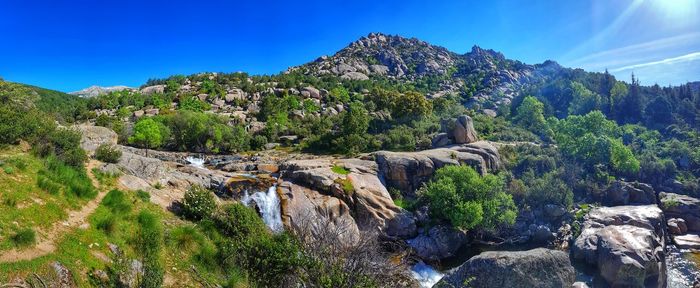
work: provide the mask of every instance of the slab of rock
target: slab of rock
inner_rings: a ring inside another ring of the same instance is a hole
[[[373,153],[375,159],[379,166],[379,173],[384,179],[389,187],[394,187],[409,195],[413,194],[415,190],[432,176],[436,169],[440,168],[447,165],[468,165],[476,169],[479,173],[484,174],[489,170],[497,170],[501,166],[500,157],[496,148],[487,142],[477,142],[471,144],[446,147],[415,152],[399,152],[379,151]]]
[[[335,237],[340,241],[346,242],[349,244],[355,243],[359,238],[359,229],[354,219],[351,214],[351,209],[346,203],[337,198],[319,193],[319,192],[285,181],[278,186],[278,192],[280,196],[282,216],[283,223],[287,228],[302,232],[302,235],[309,235],[309,237]]]
[[[685,195],[661,192],[659,195],[660,202],[660,206],[667,218],[680,218],[684,220],[688,231],[700,232],[700,199],[695,198]]]
[[[345,203],[352,211],[352,216],[359,228],[364,231],[381,231],[387,236],[405,239],[415,236],[416,230],[416,225],[412,215],[408,212],[395,205],[386,188],[382,183],[377,174],[377,164],[371,161],[356,159],[342,159],[338,160],[326,159],[313,159],[311,160],[291,160],[280,165],[280,172],[282,179],[335,198]],[[347,175],[338,174],[332,170],[332,166],[340,166],[349,171]]]
[[[525,251],[497,251],[484,252],[472,258],[445,276],[435,287],[558,287],[570,287],[575,281],[575,271],[569,260],[568,254],[564,252],[542,248]]]
[[[610,285],[614,287],[661,287],[665,285],[666,279],[664,228],[665,220],[662,212],[656,205],[646,205],[642,206],[627,206],[601,207],[592,209],[586,217],[581,231],[572,248],[573,258],[597,267],[603,279]]]
[[[677,235],[672,237],[673,241],[677,248],[682,249],[691,249],[696,250],[700,249],[700,235],[696,234],[686,234],[684,235]]]

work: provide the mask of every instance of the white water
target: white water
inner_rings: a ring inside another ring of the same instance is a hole
[[[246,191],[241,201],[245,206],[251,206],[252,202],[254,201],[258,208],[265,224],[274,232],[281,232],[283,229],[281,214],[280,200],[276,192],[276,186],[271,186],[267,192],[257,192],[251,195]]]
[[[428,288],[433,287],[436,283],[440,281],[444,275],[432,267],[428,265],[423,262],[419,262],[412,267],[411,272],[413,276],[420,284],[421,288]]]
[[[192,166],[200,168],[205,168],[204,166],[205,160],[200,158],[197,158],[192,156],[188,156],[185,160]]]

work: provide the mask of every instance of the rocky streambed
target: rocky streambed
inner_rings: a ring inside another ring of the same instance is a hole
[[[447,146],[416,152],[396,152],[380,151],[348,159],[332,157],[268,152],[255,155],[200,155],[185,153],[157,152],[116,145],[116,134],[102,127],[84,126],[84,147],[89,152],[102,143],[114,144],[124,152],[119,163],[103,165],[102,171],[120,173],[119,185],[132,190],[142,189],[151,192],[153,201],[171,209],[190,185],[199,185],[218,191],[223,200],[234,199],[255,207],[272,230],[301,229],[310,226],[331,226],[344,232],[338,241],[353,243],[370,230],[385,242],[400,243],[411,252],[405,264],[424,287],[432,285],[464,285],[465,281],[474,287],[639,287],[695,287],[698,282],[697,257],[692,252],[700,248],[700,199],[675,193],[658,192],[646,184],[621,182],[596,197],[596,202],[606,205],[588,209],[579,220],[563,207],[544,207],[543,211],[521,213],[516,226],[505,235],[509,241],[476,244],[472,235],[445,225],[431,225],[427,210],[420,208],[410,212],[396,205],[388,189],[398,191],[404,197],[413,197],[416,188],[429,179],[435,170],[446,165],[470,165],[484,175],[502,168],[496,143],[481,141],[454,144],[454,137],[449,137]],[[164,188],[155,189],[156,183]]]

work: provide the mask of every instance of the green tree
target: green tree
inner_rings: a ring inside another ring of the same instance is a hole
[[[165,143],[166,139],[164,131],[165,127],[160,123],[151,118],[144,118],[136,123],[134,127],[134,133],[129,139],[129,143],[143,147],[147,149],[155,149],[161,147]]]
[[[495,175],[480,176],[473,168],[465,165],[451,165],[438,169],[432,179],[421,192],[422,196],[426,198],[429,203],[431,215],[449,221],[453,226],[464,229],[479,229],[492,230],[497,228],[501,225],[513,225],[517,214],[517,209],[510,195],[505,193],[503,180]]]
[[[585,86],[580,83],[576,82],[571,82],[572,96],[572,101],[570,102],[568,110],[569,114],[582,115],[587,113],[591,111],[599,109],[601,104],[602,99],[600,95],[589,90]]]
[[[547,123],[544,116],[544,104],[532,96],[527,96],[516,110],[516,114],[513,120],[516,124],[532,132],[541,136],[549,134]]]

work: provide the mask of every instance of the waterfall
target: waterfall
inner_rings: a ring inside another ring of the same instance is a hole
[[[192,166],[200,168],[205,168],[204,166],[205,160],[201,158],[197,158],[192,156],[188,156],[185,160]]]
[[[428,288],[432,287],[439,282],[444,275],[430,266],[421,261],[416,264],[412,267],[411,272],[414,278],[420,283],[420,287],[424,288]]]
[[[269,188],[267,192],[256,192],[251,195],[246,191],[241,201],[245,205],[250,207],[254,201],[257,206],[264,222],[273,232],[281,232],[283,229],[281,214],[280,200],[276,191],[277,186],[273,186]]]

